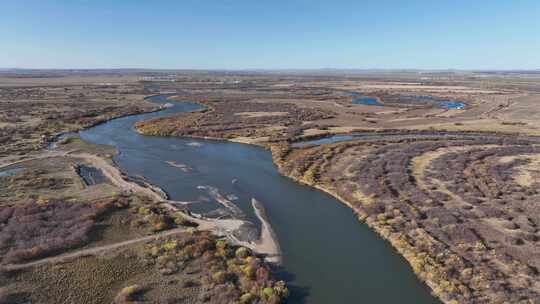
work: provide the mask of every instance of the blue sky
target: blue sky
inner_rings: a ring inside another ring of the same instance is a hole
[[[126,0],[2,0],[0,7],[0,67],[47,68],[188,68],[202,69],[355,68],[489,69],[540,69],[540,0],[426,0],[330,1],[286,0],[188,0],[166,1]]]

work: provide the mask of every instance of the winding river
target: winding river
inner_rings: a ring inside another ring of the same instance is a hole
[[[80,132],[81,138],[92,143],[113,145],[121,152],[113,159],[123,171],[132,176],[142,175],[150,182],[162,188],[175,201],[194,201],[193,207],[199,211],[209,211],[216,205],[206,189],[197,186],[210,186],[218,189],[220,194],[231,199],[246,215],[247,219],[257,223],[250,201],[253,196],[264,204],[270,221],[278,237],[283,253],[283,266],[278,275],[289,283],[291,291],[290,303],[407,303],[416,304],[439,303],[416,277],[404,259],[395,252],[391,246],[358,220],[350,209],[325,193],[296,183],[280,175],[272,162],[270,152],[259,147],[231,142],[185,138],[143,136],[134,131],[133,124],[138,121],[171,114],[199,109],[199,105],[187,102],[174,102],[172,106],[162,111],[119,118]],[[167,103],[167,95],[149,97],[151,101],[162,104]]]

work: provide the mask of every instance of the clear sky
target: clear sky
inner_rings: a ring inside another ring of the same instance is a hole
[[[540,69],[540,0],[335,0],[331,1],[303,0],[153,0],[0,0],[0,67],[43,68],[191,68],[201,69],[356,68],[489,69]]]

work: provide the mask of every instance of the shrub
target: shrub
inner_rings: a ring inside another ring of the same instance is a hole
[[[235,253],[236,257],[241,258],[246,258],[250,253],[248,249],[244,247],[241,247],[237,249]]]
[[[187,227],[197,227],[198,225],[198,224],[187,219],[183,216],[179,214],[175,214],[174,221],[175,224]]]
[[[274,291],[276,295],[277,295],[281,298],[287,298],[289,295],[289,291],[287,287],[286,286],[284,281],[279,281],[274,284]]]
[[[118,304],[129,303],[135,300],[136,295],[140,293],[144,289],[140,286],[135,284],[135,285],[128,286],[122,289],[116,297],[114,301],[115,304]]]
[[[155,214],[151,216],[149,221],[151,225],[151,228],[153,232],[157,232],[165,230],[171,228],[172,224],[172,219],[169,217],[165,215],[155,215]]]
[[[268,282],[270,275],[269,270],[264,267],[259,267],[256,272],[256,277],[257,281],[259,284],[264,286]]]
[[[274,290],[271,288],[267,288],[269,287],[265,288],[264,288],[261,293],[261,298],[268,300],[269,299],[273,296],[274,296]]]
[[[245,265],[242,270],[245,276],[250,277],[248,278],[253,278],[255,275],[257,268],[253,267],[249,265]]]
[[[56,200],[51,200],[45,204],[40,205],[33,201],[10,207],[0,207],[0,211],[4,225],[0,231],[0,252],[3,256],[3,262],[14,263],[49,255],[56,254],[64,250],[86,244],[90,232],[94,225],[96,218],[109,210],[112,204],[95,204],[69,203]]]
[[[159,239],[146,246],[146,257],[151,259],[163,275],[172,274],[180,263],[185,266],[189,263],[202,266],[200,278],[197,285],[204,287],[205,292],[203,296],[205,300],[214,303],[235,303],[239,304],[256,303],[280,303],[282,299],[286,298],[289,292],[283,281],[273,282],[269,269],[260,259],[253,256],[248,248],[233,246],[206,233],[199,232],[192,235],[185,235],[182,239],[170,237],[166,239]],[[191,283],[181,283],[187,287],[191,286]]]
[[[243,294],[240,298],[240,303],[244,304],[248,304],[253,302],[256,298],[256,296],[248,292],[248,293]]]
[[[224,284],[228,282],[230,282],[234,280],[234,275],[225,271],[218,271],[212,275],[212,279],[215,283],[220,284]]]
[[[161,247],[167,251],[173,250],[177,248],[178,247],[178,243],[175,241],[171,241],[166,243]]]
[[[6,287],[0,287],[0,304],[9,304],[10,302],[10,294]]]

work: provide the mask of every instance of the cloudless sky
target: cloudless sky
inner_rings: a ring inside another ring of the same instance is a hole
[[[155,0],[0,0],[0,67],[43,68],[192,68],[200,69],[353,68],[494,69],[540,69],[540,0],[339,0],[327,1],[305,0]]]

